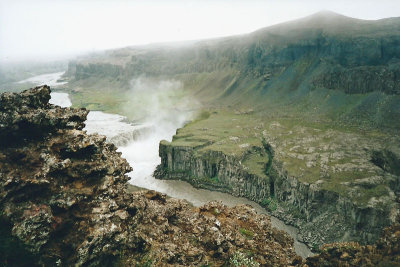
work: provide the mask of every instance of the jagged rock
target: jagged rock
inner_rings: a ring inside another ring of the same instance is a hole
[[[1,95],[0,100],[0,146],[9,146],[14,144],[23,142],[27,139],[41,138],[60,129],[82,129],[88,113],[85,109],[76,109],[72,112],[70,108],[64,109],[56,108],[48,103],[50,96],[50,88],[47,86],[33,88],[32,90],[27,90],[19,94],[15,93],[5,93]]]

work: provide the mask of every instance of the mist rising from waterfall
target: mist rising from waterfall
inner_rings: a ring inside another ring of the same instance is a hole
[[[152,174],[156,166],[160,163],[160,159],[158,155],[159,141],[166,140],[170,141],[178,128],[182,127],[184,123],[191,119],[197,102],[185,95],[181,81],[173,80],[154,79],[146,77],[139,77],[131,81],[130,97],[128,103],[124,108],[126,114],[131,114],[141,123],[148,125],[153,125],[152,130],[140,136],[133,142],[119,149],[132,166],[134,170],[131,174],[132,179],[130,183],[143,187],[149,188],[149,183],[155,183]]]

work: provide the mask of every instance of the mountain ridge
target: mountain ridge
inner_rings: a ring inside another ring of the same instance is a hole
[[[105,52],[109,52],[121,50],[140,49],[157,49],[161,48],[179,46],[177,47],[183,46],[204,44],[218,42],[228,41],[232,39],[241,38],[261,32],[290,25],[295,23],[299,28],[304,27],[304,23],[308,21],[312,21],[318,19],[332,20],[343,19],[347,21],[376,24],[377,23],[391,23],[395,22],[400,24],[400,17],[392,17],[373,20],[360,19],[347,16],[328,10],[323,10],[304,17],[263,27],[247,33],[238,34],[228,36],[199,39],[187,40],[172,42],[159,42],[146,44],[136,45],[130,45],[118,48],[114,48],[105,50]],[[82,56],[83,58],[86,56]]]

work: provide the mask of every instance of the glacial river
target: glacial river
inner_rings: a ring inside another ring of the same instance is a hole
[[[85,129],[89,133],[97,133],[105,135],[108,139],[113,141],[118,147],[118,149],[134,169],[129,175],[131,178],[130,183],[136,186],[161,192],[176,198],[185,199],[197,207],[210,201],[217,200],[228,206],[234,206],[240,204],[249,204],[259,213],[266,213],[265,209],[256,203],[243,198],[235,197],[228,194],[195,188],[188,183],[181,181],[161,180],[155,179],[152,175],[157,165],[161,163],[158,154],[158,149],[160,140],[166,140],[171,141],[172,137],[175,133],[176,129],[182,126],[171,124],[161,130],[150,123],[146,125],[137,125],[127,122],[124,117],[116,114],[110,114],[99,111],[91,111],[88,116]],[[295,242],[294,246],[297,254],[303,257],[307,257],[313,254],[306,245],[297,241],[297,229],[293,227],[286,225],[280,220],[274,217],[270,217],[273,226],[288,233],[294,238]],[[71,102],[67,93],[52,92],[50,103],[66,107],[70,106]],[[30,82],[35,81],[39,84],[46,84],[46,79],[52,80],[52,86],[65,85],[56,82],[63,73],[41,75],[42,80],[35,76],[29,79]]]

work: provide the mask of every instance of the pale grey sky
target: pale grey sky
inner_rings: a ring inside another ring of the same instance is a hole
[[[306,16],[321,10],[329,10],[353,17],[364,19],[376,19],[400,16],[400,0],[263,0],[160,0],[156,1],[148,0],[108,0],[0,0],[0,62],[25,59],[57,58],[63,56],[85,51],[94,51],[131,45],[159,42],[189,40],[231,35],[250,32],[266,26]]]

